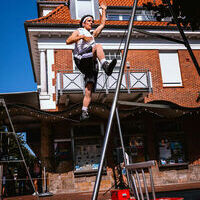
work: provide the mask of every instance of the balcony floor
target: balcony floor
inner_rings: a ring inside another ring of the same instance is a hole
[[[71,93],[63,93],[63,95],[60,95],[58,99],[58,104],[64,104],[66,105],[70,103],[70,104],[74,104],[81,103],[83,99],[83,93],[77,93],[79,94]],[[149,94],[149,92],[145,92],[137,91],[139,92],[130,93],[130,94],[126,92],[120,93],[119,96],[118,100],[125,101],[140,102],[144,102],[144,98]],[[105,103],[107,104],[112,103],[113,99],[115,94],[113,93],[105,94],[107,93],[103,92],[99,91],[100,92],[93,93],[92,96],[92,102],[99,103]]]

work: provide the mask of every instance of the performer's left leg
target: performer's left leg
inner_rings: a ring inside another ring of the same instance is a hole
[[[85,95],[83,99],[82,116],[81,114],[80,120],[85,120],[89,118],[88,109],[88,107],[91,101],[92,95],[93,83],[87,83],[86,87],[85,88]]]

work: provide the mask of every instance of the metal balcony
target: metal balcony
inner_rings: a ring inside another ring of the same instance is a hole
[[[142,70],[130,69],[125,71],[123,75],[121,87],[121,91],[119,92],[127,93],[142,92],[146,92],[148,93],[152,91],[151,77],[151,73],[147,70]],[[56,89],[57,97],[62,95],[65,94],[73,94],[84,93],[84,75],[82,74],[78,71],[67,70],[57,71],[56,81],[57,81],[56,85]],[[118,77],[118,72],[113,72],[111,76],[107,77],[107,75],[102,71],[101,70],[98,74],[97,84],[96,91],[100,91],[107,94],[116,92],[115,91]]]

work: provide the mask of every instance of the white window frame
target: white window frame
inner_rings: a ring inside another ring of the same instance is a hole
[[[151,11],[141,10],[137,10],[135,16],[135,20],[138,21],[156,21],[153,17],[153,12]],[[114,15],[118,16],[118,19],[114,19],[114,21],[127,21],[123,19],[123,16],[130,16],[131,18],[131,13],[128,13],[123,11],[117,12],[112,11],[107,13],[107,18],[109,18],[109,16],[114,16]],[[109,19],[107,20],[111,20],[111,21],[113,20]],[[149,16],[147,14],[148,12]]]
[[[104,49],[105,56],[107,61],[109,62],[113,61],[112,60],[111,56],[113,56],[117,59],[117,63],[114,69],[114,71],[119,71],[120,66],[122,58],[122,54],[121,50],[113,49]],[[121,58],[119,60],[116,55],[117,55],[118,51],[120,52],[118,56]],[[106,53],[109,52],[109,54]]]
[[[74,60],[73,51],[72,49],[72,62],[73,68],[73,72],[75,72],[79,71],[79,70],[76,65]]]
[[[112,55],[116,58],[117,58],[116,55],[118,52],[118,50],[116,49],[104,49],[105,56],[107,61],[110,62],[112,61],[111,57]],[[114,67],[114,71],[119,71],[120,66],[122,58],[122,53],[120,49],[120,54],[118,55],[120,58],[121,59],[117,59],[117,63],[115,69]],[[76,67],[76,66],[73,55],[73,52],[72,54],[72,60],[73,68],[73,72],[76,72],[80,70]],[[101,64],[97,58],[97,60],[100,72],[101,71],[103,71],[101,67]],[[114,53],[115,54],[110,54],[108,55],[105,53],[109,52],[109,51]],[[109,60],[108,58],[109,56]]]
[[[160,50],[159,53],[160,64],[161,70],[162,79],[163,83],[163,87],[178,87],[183,86],[182,81],[180,66],[178,52],[175,50]],[[170,75],[171,73],[171,77]]]
[[[44,8],[42,11],[42,16],[46,16],[47,15],[55,9],[53,8]]]
[[[75,5],[76,15],[76,19],[82,19],[78,17],[78,10],[79,12],[78,7],[78,0],[75,0]],[[94,0],[85,0],[86,1],[91,1],[92,7],[92,15],[94,18],[95,20],[95,15],[94,4]],[[81,0],[83,1],[85,1],[83,0]]]

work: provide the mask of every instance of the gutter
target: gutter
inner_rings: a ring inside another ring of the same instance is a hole
[[[46,27],[53,28],[51,27],[69,28],[80,28],[79,24],[61,24],[47,23],[49,24],[43,23],[39,23],[25,22],[24,24],[28,27],[37,27],[41,28]],[[168,30],[177,30],[177,27],[175,26],[168,27],[164,26],[149,26],[140,25],[136,26],[133,26],[138,28],[141,29],[163,29],[163,27]],[[105,25],[105,28],[122,29],[127,29],[128,25],[128,24],[126,25]],[[94,28],[98,27],[98,23],[97,25],[94,25]],[[190,30],[189,28],[187,29],[183,29],[186,30]]]
[[[35,73],[33,60],[31,48],[29,35],[28,32],[28,28],[27,30],[28,27],[26,23],[24,23],[25,32],[28,46],[30,58],[31,59],[31,63],[34,77],[35,84],[37,82],[36,79],[36,74]]]
[[[44,1],[38,0],[37,3],[38,4],[63,4],[68,5],[68,1]]]
[[[108,9],[116,10],[115,9],[117,10],[119,9],[126,10],[130,10],[131,13],[132,6],[107,6],[107,10]],[[141,8],[141,6],[138,6],[138,8]]]

